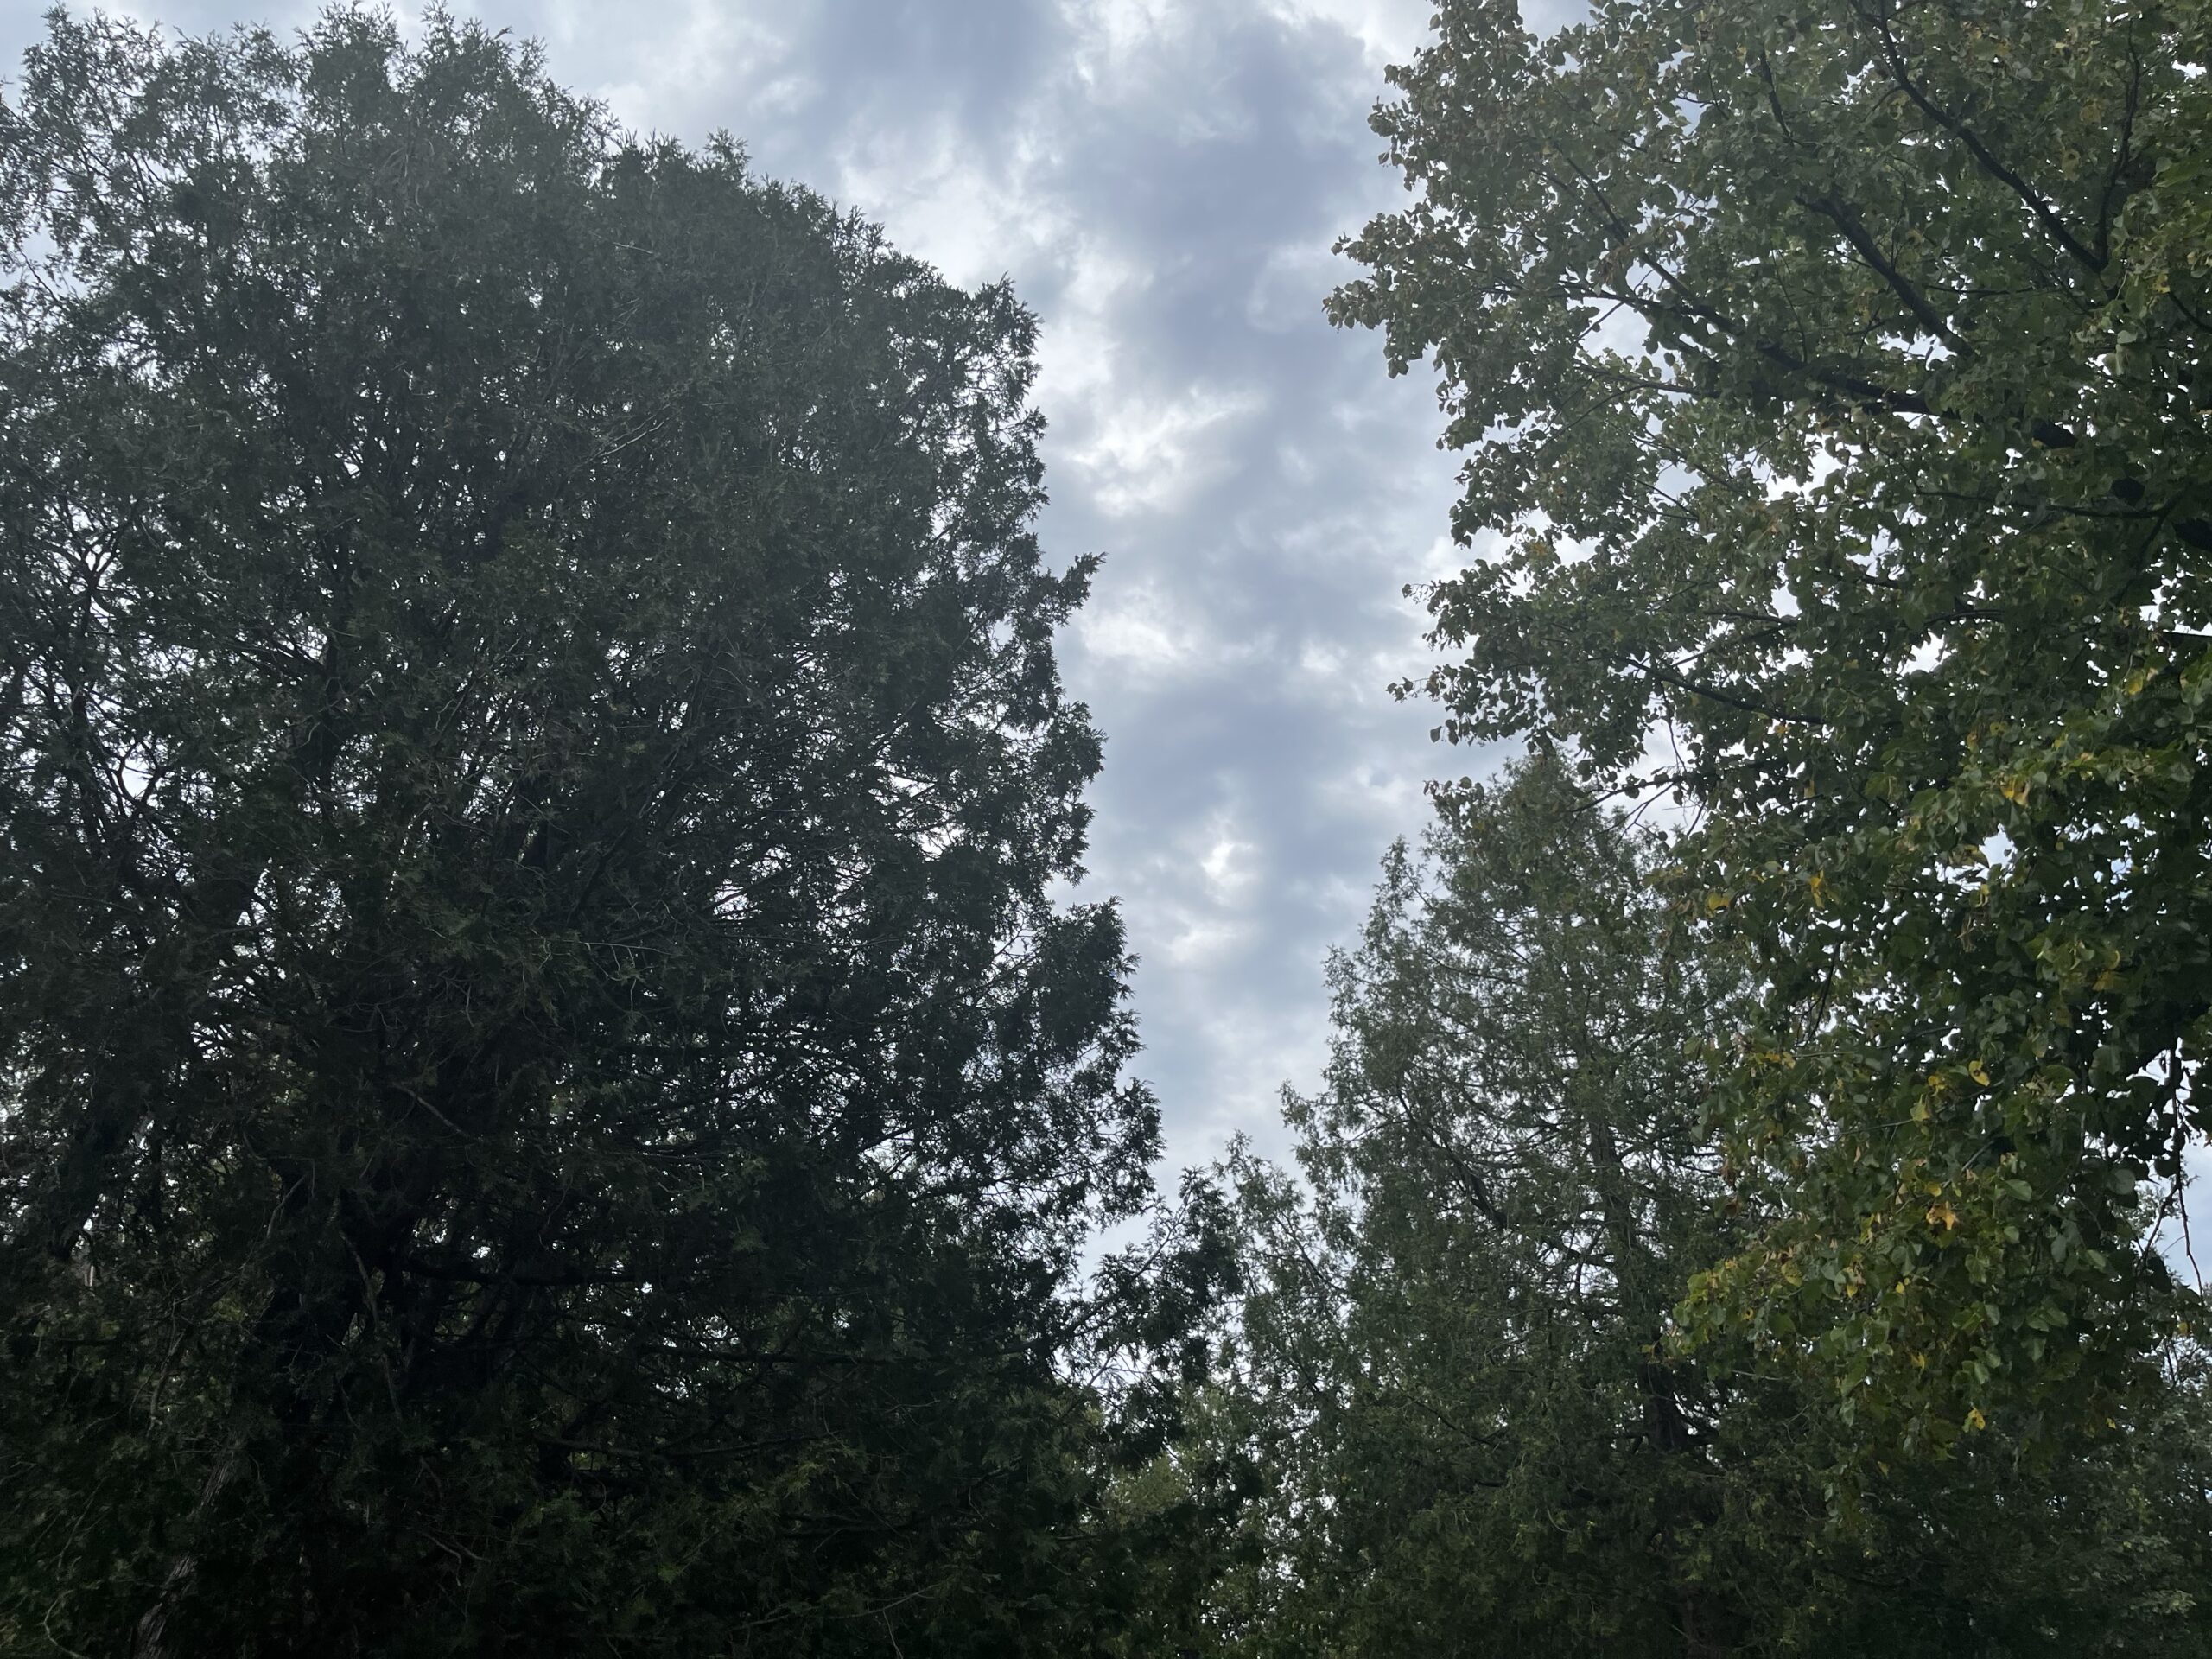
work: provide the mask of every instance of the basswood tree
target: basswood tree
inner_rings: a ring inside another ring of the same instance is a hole
[[[2207,1490],[2212,1459],[2201,1384],[2185,1377],[2129,1396],[2125,1433],[2048,1464],[1997,1428],[1945,1459],[1874,1479],[1853,1515],[1832,1514],[1825,1476],[1846,1433],[1817,1380],[1667,1352],[1668,1306],[1760,1219],[1728,1203],[1717,1147],[1699,1125],[1718,1046],[1749,986],[1733,954],[1706,953],[1652,886],[1665,841],[1591,807],[1555,764],[1541,763],[1459,797],[1419,854],[1396,849],[1359,944],[1332,962],[1335,1045],[1324,1088],[1290,1103],[1302,1181],[1246,1154],[1234,1166],[1249,1283],[1180,1469],[1192,1493],[1234,1496],[1204,1650],[1249,1656],[1554,1656],[2203,1654],[2212,1642]]]
[[[0,1645],[18,1653],[1078,1652],[1115,1624],[1120,1555],[1099,1497],[1106,1401],[1069,1380],[1070,1358],[1113,1339],[1110,1314],[1071,1288],[1090,1228],[1143,1202],[1156,1114],[1121,1070],[1133,1046],[1117,918],[1052,896],[1077,870],[1099,740],[1058,682],[1052,641],[1089,575],[1040,562],[1032,319],[1002,285],[963,292],[804,190],[759,181],[734,145],[638,142],[545,79],[535,52],[433,14],[411,47],[384,19],[339,10],[292,45],[258,32],[189,42],[57,13],[0,114],[0,1259],[8,1359],[0,1370]]]
[[[2206,1125],[2196,1093],[2212,1005],[2212,13],[2198,0],[1600,0],[1585,22],[1539,40],[1507,0],[1446,0],[1437,35],[1375,117],[1414,197],[1349,244],[1369,273],[1333,296],[1338,321],[1381,327],[1394,372],[1432,357],[1465,485],[1454,524],[1473,563],[1429,592],[1438,640],[1459,653],[1427,680],[1455,738],[1539,734],[1572,750],[1594,783],[1675,791],[1694,809],[1679,891],[1715,932],[1755,947],[1771,991],[1743,1039],[1722,1107],[1740,1190],[1776,1220],[1693,1295],[1697,1328],[1816,1357],[1868,1440],[1942,1447],[1993,1421],[2099,1429],[2168,1313],[2142,1205],[2171,1189]]]

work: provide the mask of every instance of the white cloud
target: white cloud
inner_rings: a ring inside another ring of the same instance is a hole
[[[1167,48],[1189,35],[1192,9],[1179,0],[1061,0],[1060,13],[1073,32],[1077,43],[1071,60],[1076,77],[1096,98],[1110,99],[1142,88],[1167,60]]]
[[[1232,638],[1224,633],[1197,592],[1172,590],[1153,577],[1128,572],[1109,559],[1090,601],[1071,625],[1088,677],[1111,677],[1120,690],[1163,690],[1179,682],[1243,672],[1268,646],[1264,631]]]
[[[1198,386],[1164,397],[1138,395],[1105,403],[1089,435],[1065,456],[1089,492],[1098,511],[1110,518],[1169,512],[1185,504],[1192,494],[1222,472],[1238,424],[1261,407],[1255,393]]]
[[[1262,846],[1242,830],[1229,810],[1219,809],[1147,861],[1144,887],[1133,899],[1132,908],[1149,912],[1150,931],[1162,942],[1163,964],[1172,969],[1202,976],[1192,988],[1200,995],[1220,979],[1236,957],[1256,942],[1262,929]]]
[[[1271,250],[1253,282],[1245,302],[1245,318],[1252,327],[1272,334],[1313,327],[1322,315],[1323,299],[1338,283],[1352,274],[1351,268],[1332,252],[1327,243],[1318,237],[1288,243]]]
[[[1215,904],[1231,908],[1247,908],[1257,884],[1256,843],[1238,835],[1233,823],[1224,817],[1217,817],[1211,827],[1211,843],[1198,862],[1205,877],[1208,896]]]
[[[821,181],[837,200],[881,224],[899,250],[927,261],[956,283],[973,287],[1028,268],[1052,264],[1068,232],[1065,208],[1033,183],[1039,154],[1034,135],[1021,134],[1011,152],[989,156],[980,151],[952,111],[939,111],[923,118],[925,124],[860,123],[849,129],[836,151],[834,175]]]
[[[1093,402],[1110,389],[1121,365],[1124,311],[1141,304],[1154,279],[1151,268],[1103,236],[1087,232],[1070,238],[1058,251],[1058,265],[1065,278],[1063,288],[1042,325],[1037,396],[1040,405],[1054,420],[1090,413]]]
[[[1156,678],[1187,671],[1207,661],[1211,641],[1191,622],[1186,607],[1171,600],[1155,583],[1140,579],[1126,586],[1113,583],[1103,577],[1090,602],[1077,614],[1072,626],[1076,638],[1087,656],[1122,674]]]
[[[1379,85],[1381,69],[1387,64],[1408,60],[1428,33],[1428,22],[1435,10],[1432,0],[1262,0],[1265,12],[1295,27],[1306,27],[1319,22],[1334,26],[1356,40],[1362,49],[1361,73]]]
[[[607,9],[579,0],[558,0],[539,10],[529,26],[560,59],[570,53],[596,57],[591,89],[621,124],[640,132],[679,132],[690,138],[703,135],[692,129],[726,124],[728,109],[742,109],[753,120],[791,112],[819,92],[819,82],[804,67],[793,64],[794,41],[768,22],[769,9],[724,3],[722,0],[690,0],[650,30],[615,29],[610,36]],[[704,108],[712,108],[721,118],[698,119]]]

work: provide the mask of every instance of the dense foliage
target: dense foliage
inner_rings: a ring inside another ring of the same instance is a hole
[[[1750,946],[1768,993],[1740,1036],[1721,1103],[1737,1189],[1770,1221],[1692,1289],[1700,1334],[1816,1355],[1866,1445],[1942,1449],[1990,1424],[2078,1434],[2102,1427],[2171,1327],[2164,1263],[2145,1243],[2145,1204],[2168,1198],[2206,1123],[2195,1091],[2212,1020],[2212,441],[2211,10],[2196,0],[1603,0],[1583,22],[1539,40],[1507,0],[1446,0],[1437,35],[1376,118],[1414,196],[1349,245],[1369,272],[1334,296],[1337,318],[1382,328],[1394,371],[1433,358],[1466,486],[1456,524],[1475,562],[1430,593],[1438,639],[1459,653],[1428,680],[1454,737],[1535,734],[1563,746],[1599,786],[1671,790],[1694,810],[1676,891],[1715,936]]]
[[[1829,1476],[1849,1437],[1819,1378],[1669,1356],[1667,1308],[1760,1220],[1728,1199],[1716,1148],[1698,1128],[1717,1046],[1748,988],[1732,957],[1699,953],[1654,887],[1666,843],[1593,810],[1556,766],[1541,764],[1457,799],[1420,857],[1395,852],[1361,944],[1334,963],[1337,1046],[1325,1089],[1293,1103],[1302,1183],[1246,1154],[1235,1166],[1251,1282],[1184,1477],[1194,1493],[1243,1490],[1221,1555],[1208,1650],[1249,1656],[1558,1656],[2191,1654],[2212,1652],[2212,1446],[2201,1378],[2164,1375],[2127,1395],[2124,1432],[2057,1460],[2034,1457],[2000,1427],[1972,1438],[1946,1459],[1878,1478],[1849,1510],[1834,1505]]]
[[[1051,896],[1077,870],[1098,740],[1058,686],[1050,639],[1086,583],[1039,562],[1032,320],[1003,288],[958,291],[806,192],[755,181],[734,147],[636,143],[544,79],[533,53],[435,16],[411,48],[378,18],[337,11],[295,45],[255,33],[194,43],[58,15],[0,117],[0,1193],[7,1360],[0,1367],[0,1646],[16,1653],[1083,1652],[1116,1626],[1125,1550],[1101,1498],[1102,1402],[1071,1364],[1114,1339],[1109,1313],[1070,1293],[1084,1237],[1142,1200],[1156,1115],[1120,1069],[1132,1046],[1117,918]]]
[[[387,19],[338,10],[293,44],[257,32],[195,42],[58,14],[0,113],[0,1649],[31,1653],[1324,1656],[2206,1655],[2212,1643],[2212,1438],[2198,1295],[2153,1245],[2207,1122],[2195,1098],[2212,1000],[2212,5],[2187,0],[1616,0],[1539,39],[1507,0],[1452,0],[1376,120],[1413,195],[1347,245],[1366,268],[1332,314],[1382,329],[1394,372],[1433,359],[1463,470],[1465,572],[1431,588],[1445,736],[1526,744],[1506,776],[1442,789],[1431,836],[1393,853],[1364,934],[1332,964],[1336,1044],[1320,1090],[1287,1097],[1298,1173],[1242,1150],[1135,1249],[1096,1256],[1099,1230],[1147,1210],[1157,1115],[1136,1084],[1118,918],[1074,902],[1099,739],[1061,689],[1052,645],[1090,574],[1043,563],[1031,318],[1003,286],[963,292],[806,191],[754,178],[734,143],[641,143],[547,80],[535,52],[435,13],[410,47]]]

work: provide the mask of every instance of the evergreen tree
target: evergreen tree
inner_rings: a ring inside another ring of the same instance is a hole
[[[1033,321],[1002,285],[962,292],[804,190],[760,181],[734,145],[638,142],[546,79],[535,51],[434,15],[411,48],[379,18],[338,10],[293,45],[257,32],[188,42],[57,13],[0,120],[0,1196],[7,1359],[0,1370],[0,1645],[23,1653],[1080,1653],[1129,1609],[1102,1491],[1105,1399],[1071,1380],[1071,1358],[1118,1338],[1071,1287],[1090,1230],[1143,1202],[1156,1114],[1121,1070],[1133,1046],[1116,916],[1052,896],[1078,870],[1098,738],[1059,688],[1051,642],[1089,575],[1040,562]]]
[[[2120,1432],[2066,1459],[2039,1459],[1998,1429],[1936,1464],[1874,1471],[1856,1507],[1837,1507],[1827,1477],[1847,1434],[1819,1376],[1669,1356],[1666,1310],[1758,1221],[1729,1200],[1716,1149],[1700,1125],[1719,1044],[1749,988],[1737,961],[1696,950],[1654,886],[1667,845],[1590,807],[1553,763],[1462,794],[1420,855],[1395,851],[1360,945],[1335,961],[1336,1052],[1322,1091],[1292,1102],[1302,1183],[1247,1154],[1235,1166],[1250,1281],[1225,1370],[1201,1406],[1180,1469],[1193,1497],[1247,1483],[1217,1555],[1211,1650],[1255,1659],[1433,1656],[1998,1656],[2212,1653],[2211,1448],[2200,1380],[2177,1376],[2129,1395]]]

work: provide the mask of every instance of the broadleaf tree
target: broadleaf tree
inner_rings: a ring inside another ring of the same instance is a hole
[[[1347,245],[1367,270],[1332,299],[1337,321],[1381,328],[1394,372],[1433,361],[1465,488],[1454,524],[1472,562],[1427,594],[1447,662],[1427,678],[1451,737],[1539,736],[1573,753],[1593,784],[1677,795],[1692,814],[1678,877],[1685,910],[1757,951],[1770,994],[1745,1027],[1723,1109],[1740,1186],[1776,1219],[1695,1288],[1690,1322],[1704,1337],[1816,1354],[1866,1443],[1942,1448],[1994,1421],[2091,1433],[2174,1325],[2145,1211],[2171,1198],[2206,1124],[2196,1090],[2212,1015],[2212,199],[2207,190],[2212,12],[2196,0],[1599,0],[1582,22],[1539,36],[1508,0],[1444,0],[1436,33],[1374,119],[1413,195]]]
[[[253,30],[196,41],[58,12],[0,106],[0,1181],[7,1359],[0,1370],[0,1646],[22,1653],[1077,1652],[1115,1628],[1120,1554],[1100,1503],[1112,1402],[1073,1370],[1129,1313],[1084,1301],[1080,1255],[1096,1224],[1143,1204],[1157,1115],[1122,1069],[1134,1047],[1116,915],[1056,897],[1078,871],[1099,739],[1058,682],[1052,644],[1091,569],[1043,561],[1031,317],[1003,285],[963,291],[804,189],[760,181],[734,144],[637,140],[548,79],[535,50],[434,12],[410,45],[383,16],[340,9],[292,41]]]

